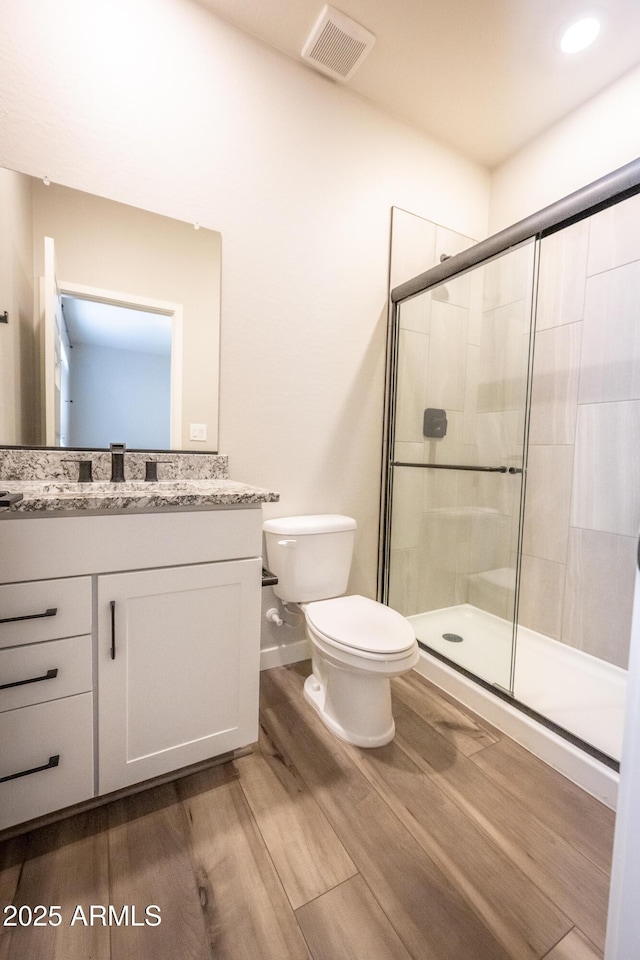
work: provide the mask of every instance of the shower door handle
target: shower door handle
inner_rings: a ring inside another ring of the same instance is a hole
[[[405,462],[393,461],[391,465],[395,467],[411,467],[423,469],[455,470],[462,471],[504,473],[511,472],[510,468],[504,465],[494,467],[462,464],[420,463],[422,462]],[[516,468],[511,469],[516,470]]]
[[[392,461],[391,466],[396,467],[410,467],[426,469],[456,470],[461,471],[502,473],[517,474],[523,473],[523,468],[515,467],[507,467],[506,465],[494,466],[484,466],[461,464],[452,464],[409,462]]]

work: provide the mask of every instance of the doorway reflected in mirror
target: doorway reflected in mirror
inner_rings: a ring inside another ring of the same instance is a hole
[[[145,449],[178,449],[204,453],[217,450],[218,435],[221,237],[217,232],[92,195],[0,168],[0,198],[5,216],[0,244],[0,289],[7,302],[0,303],[0,312],[7,310],[11,322],[0,327],[0,445],[105,447],[114,439]],[[156,401],[154,408],[164,410],[162,427],[153,427],[141,401],[150,372],[130,364],[132,351],[124,351],[114,366],[119,374],[86,375],[78,399],[72,394],[82,386],[71,370],[66,407],[78,403],[84,411],[81,434],[55,397],[72,351],[89,352],[71,334],[53,308],[47,326],[44,315],[56,285],[60,294],[96,303],[103,300],[128,308],[127,325],[134,325],[143,310],[171,319],[170,398]],[[124,406],[133,416],[115,433],[112,418],[116,404],[126,392],[129,400]],[[46,278],[44,238],[54,241],[53,283]],[[189,439],[203,434],[207,440]]]

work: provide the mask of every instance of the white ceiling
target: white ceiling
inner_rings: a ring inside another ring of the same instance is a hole
[[[533,138],[640,62],[640,0],[554,0],[334,0],[333,6],[360,23],[377,37],[374,47],[347,85],[374,103],[491,168],[506,159]],[[198,0],[203,6],[267,44],[296,59],[324,5],[323,0]],[[604,25],[594,46],[571,57],[561,53],[557,45],[558,33],[571,21],[598,8]]]

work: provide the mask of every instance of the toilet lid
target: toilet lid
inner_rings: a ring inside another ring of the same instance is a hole
[[[317,631],[336,643],[360,651],[382,654],[397,654],[411,648],[415,642],[415,633],[409,622],[398,612],[380,603],[358,595],[311,602],[305,605],[305,612],[310,623]]]

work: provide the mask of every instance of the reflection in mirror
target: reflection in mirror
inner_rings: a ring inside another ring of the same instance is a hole
[[[171,437],[171,403],[177,391],[171,391],[172,316],[123,306],[102,300],[94,300],[63,294],[61,298],[65,332],[72,348],[67,351],[68,360],[60,378],[68,371],[68,401],[61,404],[59,445],[70,447],[108,446],[112,437],[122,436],[129,447],[162,449],[180,446],[180,439]],[[109,402],[98,404],[93,401],[97,395]],[[137,411],[136,419],[130,416],[131,407]]]
[[[217,449],[221,237],[218,233],[121,204],[0,168],[0,200],[3,228],[0,232],[0,318],[6,310],[8,323],[0,323],[0,445],[38,445],[101,448],[118,441],[139,449],[176,449],[209,452]]]

